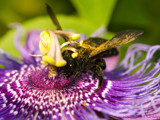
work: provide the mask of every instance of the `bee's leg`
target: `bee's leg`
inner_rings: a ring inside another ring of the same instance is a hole
[[[98,89],[100,89],[102,85],[103,81],[103,70],[101,65],[96,63],[96,65],[94,61],[93,61],[91,62],[89,63],[91,64],[88,64],[87,68],[91,70],[93,73],[93,75],[98,77]]]
[[[95,60],[95,64],[100,66],[102,69],[102,70],[106,69],[106,64],[103,58],[98,58]]]
[[[98,84],[98,89],[100,89],[102,85],[103,81],[103,71],[101,67],[102,66],[96,65],[95,68],[94,73],[98,78],[99,79]]]
[[[81,75],[82,71],[77,71],[79,72],[76,72],[74,77],[73,82],[75,82],[76,78],[77,80],[80,75]]]

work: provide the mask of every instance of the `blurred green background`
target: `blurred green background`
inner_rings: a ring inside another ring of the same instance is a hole
[[[144,35],[134,42],[144,43],[152,45],[156,44],[160,44],[160,0],[151,0],[153,1],[147,0],[5,0],[1,0],[0,3],[0,47],[13,54],[17,55],[17,53],[11,51],[13,47],[12,42],[7,49],[6,45],[9,42],[13,41],[13,36],[15,32],[8,27],[9,23],[17,22],[21,23],[23,27],[27,30],[34,29],[44,29],[48,28],[54,29],[54,26],[51,21],[47,14],[45,7],[45,3],[48,3],[54,10],[58,17],[61,24],[64,29],[72,29],[76,32],[84,33],[88,36],[101,26],[105,24],[108,32],[107,38],[111,38],[114,34],[123,30],[130,29],[139,29],[144,30]]]

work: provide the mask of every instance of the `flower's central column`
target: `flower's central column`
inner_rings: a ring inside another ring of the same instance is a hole
[[[73,43],[80,44],[77,42],[73,40],[75,40],[79,38],[80,36],[79,34],[71,33],[73,32],[58,31],[53,31],[48,29],[43,31],[40,34],[40,38],[39,47],[42,54],[43,55],[31,55],[34,56],[41,56],[42,58],[42,59],[41,63],[45,66],[47,66],[49,71],[48,73],[48,77],[51,78],[56,79],[54,78],[58,75],[57,68],[65,66],[67,64],[66,60],[64,60],[62,55],[62,51],[67,50],[73,51],[72,56],[73,59],[77,57],[78,55],[77,51],[74,47],[69,44],[75,42]],[[67,37],[68,39],[66,40],[69,40],[61,45],[60,44],[57,35],[59,35],[63,37]]]

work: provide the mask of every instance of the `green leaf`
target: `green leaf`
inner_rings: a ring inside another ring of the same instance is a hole
[[[115,9],[114,8],[114,13],[112,17],[112,23],[115,24],[115,28],[117,31],[117,27],[116,26],[120,27],[122,30],[122,27],[133,27],[131,28],[137,27],[141,28],[144,27],[144,28],[148,26],[149,26],[151,17],[150,19],[148,12],[145,7],[146,7],[144,3],[145,3],[145,2],[138,0],[132,0],[130,1],[126,0],[122,0],[120,1],[119,1]]]
[[[73,31],[77,33],[84,33],[85,35],[89,35],[95,31],[97,29],[89,23],[89,22],[84,19],[82,19],[78,17],[72,16],[68,16],[61,15],[57,16],[60,23],[63,29],[69,31]],[[23,23],[22,24],[22,28],[23,26],[26,31],[26,35],[29,30],[41,29],[40,30],[46,29],[50,29],[54,30],[56,29],[51,20],[49,17],[44,17],[44,16],[42,17],[38,17],[34,19],[32,19]],[[6,51],[13,55],[18,56],[19,56],[19,54],[17,50],[15,48],[13,42],[13,38],[16,31],[12,29],[13,30],[8,31],[1,39],[0,48],[1,48]]]
[[[91,22],[92,22],[93,26],[97,27],[98,28],[102,25],[106,25],[107,28],[110,21],[113,10],[117,0],[72,0],[72,2],[77,10],[79,14],[81,17],[86,19]]]

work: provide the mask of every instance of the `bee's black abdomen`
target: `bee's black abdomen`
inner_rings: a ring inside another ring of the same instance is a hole
[[[115,56],[119,54],[119,52],[117,48],[112,48],[106,51],[104,51],[104,55],[107,57]]]
[[[97,58],[102,57],[100,58],[109,57],[116,56],[120,53],[119,52],[117,48],[112,48],[110,49],[105,51],[100,53],[100,54],[97,55],[91,58]]]

